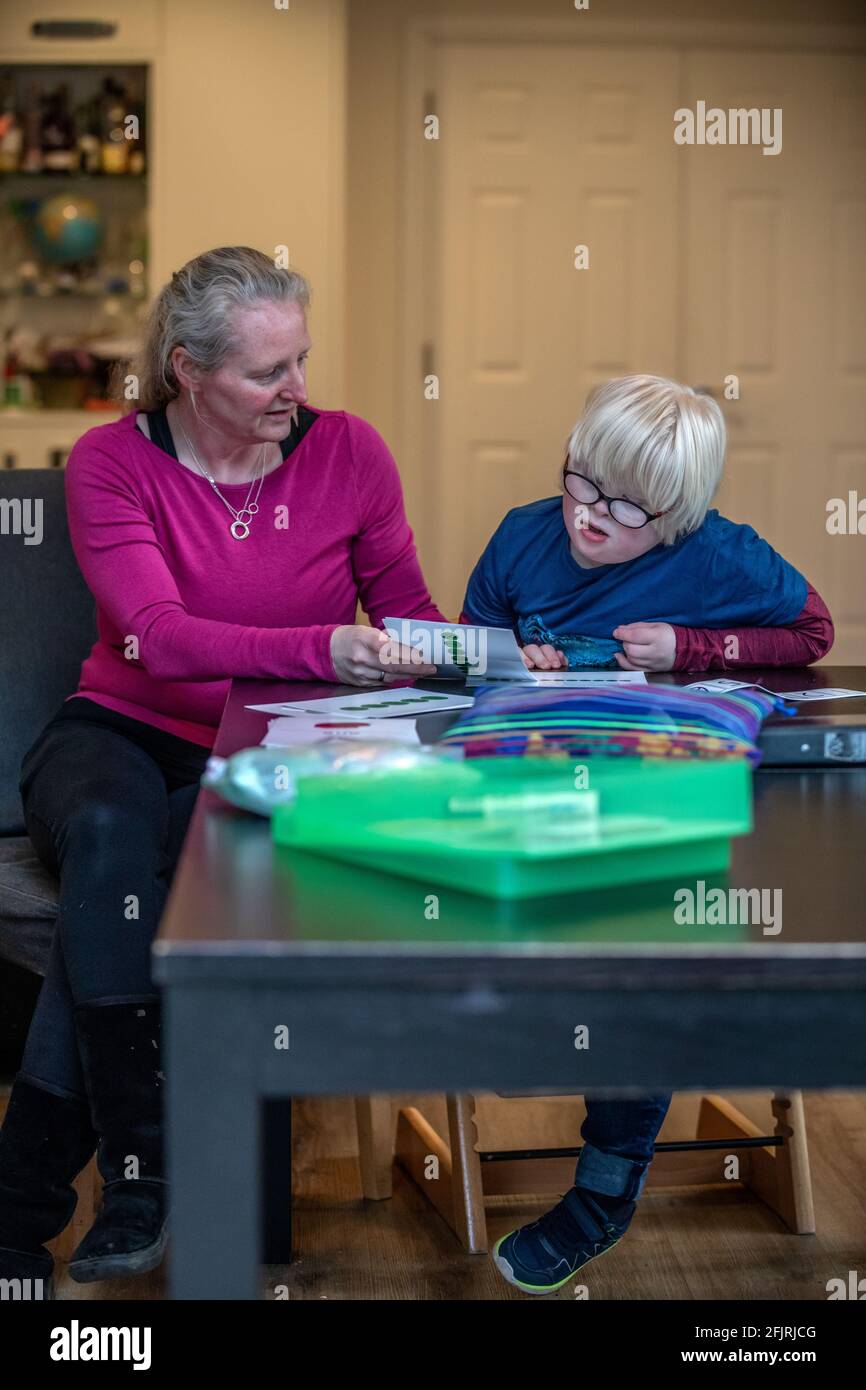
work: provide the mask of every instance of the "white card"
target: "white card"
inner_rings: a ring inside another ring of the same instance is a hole
[[[710,693],[723,693],[738,688],[757,689],[769,694],[777,695],[787,701],[796,702],[804,702],[846,698],[866,697],[866,692],[841,688],[825,688],[796,691],[774,691],[756,683],[738,681],[724,678],[716,678],[711,680],[692,683],[681,688]]]
[[[400,716],[411,718],[423,714],[464,708],[473,705],[473,697],[420,690],[409,687],[379,687],[346,695],[277,704],[246,706],[253,710],[280,715],[314,715],[320,718],[328,714],[366,719],[374,719]]]
[[[358,740],[373,739],[415,744],[420,743],[414,719],[394,717],[384,721],[337,718],[331,716],[324,719],[311,715],[298,715],[278,717],[270,720],[267,733],[261,741],[261,747],[290,747],[314,744],[330,738]]]
[[[812,689],[792,692],[788,691],[778,692],[784,700],[799,702],[817,701],[847,698],[866,698],[866,691],[862,691],[840,688],[824,688],[822,689]]]
[[[681,688],[710,693],[724,693],[739,688],[748,688],[766,690],[766,688],[753,683],[724,678],[714,678],[709,680],[690,683]]]

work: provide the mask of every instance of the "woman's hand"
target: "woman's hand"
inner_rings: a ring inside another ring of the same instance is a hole
[[[365,686],[386,683],[390,680],[400,680],[436,675],[436,667],[422,662],[420,650],[396,642],[383,631],[363,625],[344,625],[336,628],[331,637],[330,652],[337,679],[342,683]]]
[[[525,645],[520,651],[524,662],[528,669],[552,670],[568,668],[568,660],[564,653],[549,644],[533,644]]]
[[[670,624],[658,622],[638,622],[617,627],[612,634],[613,638],[623,642],[624,653],[614,653],[620,667],[627,670],[664,671],[672,669],[676,653],[676,633]]]

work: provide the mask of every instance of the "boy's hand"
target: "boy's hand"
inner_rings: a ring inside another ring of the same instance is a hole
[[[676,653],[676,633],[670,624],[658,622],[640,622],[618,626],[611,635],[623,643],[625,654],[616,653],[616,659],[621,668],[628,670],[663,671],[672,669]]]
[[[567,669],[568,661],[564,653],[551,645],[546,644],[528,644],[520,650],[525,665],[530,669],[550,670]]]

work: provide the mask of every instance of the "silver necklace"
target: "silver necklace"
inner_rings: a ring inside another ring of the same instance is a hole
[[[250,520],[259,511],[258,500],[263,483],[265,451],[266,445],[262,445],[258,458],[255,475],[252,480],[243,506],[237,511],[222,493],[212,475],[200,461],[182,424],[178,419],[177,423],[193,461],[210,484],[213,490],[229,511],[233,518],[230,528],[231,535],[237,540],[246,539],[250,533]],[[258,482],[255,498],[250,498]]]

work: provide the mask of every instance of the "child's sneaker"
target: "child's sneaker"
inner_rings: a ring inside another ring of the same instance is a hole
[[[635,1211],[636,1203],[572,1187],[557,1205],[538,1220],[501,1238],[494,1247],[493,1260],[500,1273],[509,1283],[529,1294],[547,1294],[560,1288],[572,1278],[582,1266],[612,1247],[624,1234]]]

